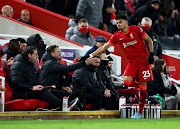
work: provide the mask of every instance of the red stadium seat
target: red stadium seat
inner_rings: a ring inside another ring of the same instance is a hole
[[[76,58],[73,60],[73,64],[78,62],[80,58]]]
[[[67,61],[63,58],[62,57],[59,61],[59,63],[66,65],[67,65]]]
[[[80,58],[76,58],[73,60],[73,64],[78,62]],[[73,70],[73,72],[69,72],[69,76],[70,74],[72,76],[74,72]]]
[[[92,109],[92,105],[90,104],[86,104],[85,106],[85,110],[89,110]]]
[[[0,37],[1,40],[8,40],[6,38],[2,37]]]
[[[2,48],[3,50],[4,47],[9,45],[9,43],[5,43]]]
[[[41,58],[39,66],[41,68],[43,64],[44,63],[42,58]]]

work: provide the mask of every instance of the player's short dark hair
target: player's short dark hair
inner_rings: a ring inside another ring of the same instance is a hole
[[[82,18],[82,19],[79,20],[78,23],[88,23],[87,19]]]
[[[28,58],[28,54],[31,54],[31,56],[34,52],[35,49],[37,52],[37,48],[33,46],[29,46],[27,47],[23,50],[21,54],[23,58],[28,60],[29,56]]]
[[[54,52],[55,48],[59,48],[60,47],[56,45],[52,45],[47,48],[47,53],[52,54],[50,53]]]
[[[124,14],[119,14],[116,16],[116,20],[120,19],[127,20],[127,16]]]

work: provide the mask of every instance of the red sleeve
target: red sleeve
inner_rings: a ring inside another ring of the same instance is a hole
[[[146,35],[147,35],[145,31],[140,27],[136,26],[137,33],[142,37],[143,40]]]
[[[110,38],[109,43],[114,46],[118,41],[118,39],[116,35],[114,35]]]

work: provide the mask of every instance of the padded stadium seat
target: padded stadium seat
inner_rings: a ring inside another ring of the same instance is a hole
[[[5,109],[8,110],[36,110],[38,108],[37,103],[33,102],[34,101],[29,101],[22,99],[15,99],[17,100],[13,100],[5,103]]]
[[[86,104],[85,106],[85,110],[89,110],[92,109],[92,105],[90,104]]]
[[[80,58],[76,58],[73,60],[73,64],[78,62]],[[70,74],[72,76],[74,72],[73,70],[73,72],[69,72],[69,76]]]
[[[76,58],[73,60],[73,64],[78,62],[80,58]]]
[[[12,100],[13,95],[13,91],[12,90],[7,83],[6,81],[5,83],[5,89],[6,87],[5,96],[5,109],[8,110],[36,110],[38,108],[48,108],[49,106],[48,102],[36,99],[30,99],[26,100],[22,99],[18,99]],[[5,77],[6,75],[3,70],[0,70],[0,76],[1,76]]]
[[[40,69],[42,67],[43,63],[44,63],[42,57],[39,64]]]
[[[9,43],[5,43],[2,48],[3,50],[4,47],[9,45]]]
[[[0,37],[1,40],[8,40],[6,38],[2,37]]]
[[[49,103],[45,101],[36,99],[29,99],[25,101],[30,102],[36,103],[38,108],[48,108],[49,107]]]
[[[62,57],[59,61],[59,63],[66,65],[67,65],[67,61],[63,58]]]

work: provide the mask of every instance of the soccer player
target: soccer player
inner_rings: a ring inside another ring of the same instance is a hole
[[[97,49],[97,50],[88,56],[93,57],[97,55],[98,55],[106,50],[110,47],[116,45],[114,44],[119,44],[125,53],[129,61],[124,74],[124,84],[127,86],[138,88],[140,89],[139,108],[139,110],[137,114],[130,118],[137,119],[143,118],[142,113],[144,106],[147,94],[147,81],[149,81],[153,80],[151,67],[150,64],[152,64],[154,60],[153,57],[153,45],[152,41],[148,35],[144,32],[142,28],[139,27],[134,25],[128,26],[128,23],[126,15],[117,15],[116,20],[119,31],[117,31],[105,45]],[[144,42],[144,40],[146,40],[148,44],[150,50],[150,54],[148,51]],[[136,76],[138,76],[138,80],[139,82],[136,81]]]

